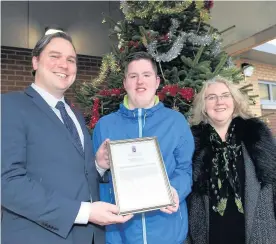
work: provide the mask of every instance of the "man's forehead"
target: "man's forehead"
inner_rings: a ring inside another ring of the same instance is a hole
[[[66,50],[73,51],[75,53],[76,53],[74,48],[71,42],[62,38],[54,38],[46,45],[44,50],[47,50],[49,52],[63,52],[61,51]]]
[[[128,73],[139,71],[140,72],[154,72],[153,66],[151,62],[149,60],[141,59],[139,60],[134,60],[129,63],[128,68]]]
[[[133,60],[128,64],[131,65],[132,65],[136,63],[137,64],[138,63],[146,65],[147,64],[152,65],[151,61],[146,59],[136,59],[138,60]]]

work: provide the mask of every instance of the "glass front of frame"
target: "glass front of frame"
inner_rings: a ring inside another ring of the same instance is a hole
[[[109,146],[108,145],[111,164],[111,170],[116,203],[120,210],[120,214],[123,215],[130,213],[136,213],[149,211],[161,208],[170,205],[174,205],[170,186],[163,160],[157,140],[155,137],[147,137],[128,140],[110,141]]]

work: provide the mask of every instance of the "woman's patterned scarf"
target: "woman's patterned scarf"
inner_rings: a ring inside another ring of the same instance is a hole
[[[242,153],[241,143],[237,142],[235,134],[235,123],[231,122],[226,138],[226,142],[223,142],[218,134],[212,126],[209,126],[209,138],[211,143],[213,155],[210,171],[209,178],[210,182],[209,183],[210,187],[209,189],[211,198],[212,208],[213,210],[223,216],[226,208],[229,194],[229,186],[233,189],[235,200],[236,205],[240,213],[244,213],[241,198],[241,190],[240,183],[237,171],[237,163],[241,157]]]

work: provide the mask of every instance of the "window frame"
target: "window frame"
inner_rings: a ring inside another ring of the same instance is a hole
[[[268,85],[269,96],[269,100],[262,100],[260,97],[260,104],[263,105],[275,105],[276,107],[276,97],[274,98],[273,96],[272,87],[275,87],[276,89],[276,81],[274,82],[267,81],[261,80],[260,80],[258,81],[258,85],[260,84],[264,84]]]

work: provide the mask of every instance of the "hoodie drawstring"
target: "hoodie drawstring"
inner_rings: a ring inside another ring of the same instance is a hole
[[[143,128],[144,128],[146,120],[146,117],[147,113],[144,114],[143,124]]]

